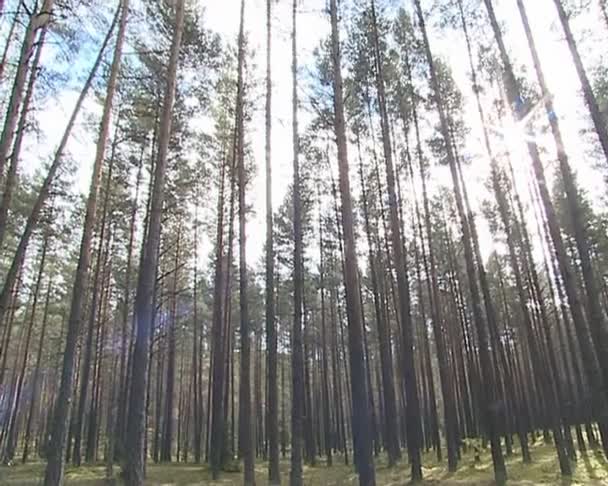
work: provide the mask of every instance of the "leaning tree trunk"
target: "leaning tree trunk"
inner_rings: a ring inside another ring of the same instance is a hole
[[[84,306],[84,299],[86,292],[86,283],[88,279],[91,244],[96,218],[98,196],[105,151],[111,119],[113,100],[122,57],[122,48],[125,36],[128,13],[128,0],[123,0],[120,6],[122,10],[119,29],[106,94],[93,167],[93,171],[87,204],[78,262],[72,292],[72,298],[68,320],[68,325],[59,393],[56,402],[51,437],[52,444],[45,473],[44,486],[55,486],[63,483],[64,469],[64,457],[66,445],[68,423],[74,378],[74,368],[77,343]]]
[[[148,373],[150,338],[154,311],[153,305],[157,263],[158,259],[165,185],[165,176],[172,121],[172,115],[177,79],[177,70],[184,23],[184,0],[177,0],[175,8],[175,23],[167,72],[167,78],[160,127],[158,153],[155,170],[148,228],[139,275],[135,302],[136,328],[136,335],[134,347],[126,447],[126,462],[124,472],[127,483],[133,486],[143,486],[145,462],[144,449],[146,425],[146,393]]]

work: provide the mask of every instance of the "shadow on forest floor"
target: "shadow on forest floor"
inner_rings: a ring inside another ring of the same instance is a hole
[[[608,463],[598,451],[591,451],[585,456],[580,456],[571,479],[561,478],[553,446],[539,443],[531,447],[533,464],[523,464],[515,449],[513,455],[506,458],[510,485],[529,486],[540,484],[566,486],[591,485],[608,485]],[[494,484],[489,450],[482,452],[480,461],[476,464],[472,454],[463,455],[456,473],[448,473],[446,463],[438,463],[433,452],[425,454],[423,461],[424,486],[488,486]],[[177,464],[161,465],[149,464],[146,484],[152,486],[192,486],[197,485],[238,486],[242,485],[242,473],[224,473],[220,481],[212,481],[207,467],[190,464]],[[335,456],[333,467],[327,467],[321,462],[316,466],[304,466],[304,486],[357,486],[357,477],[352,468],[344,465],[342,456]],[[36,486],[40,484],[44,468],[43,462],[30,464],[0,467],[0,486]],[[65,486],[98,486],[111,484],[122,485],[121,481],[110,483],[104,480],[105,466],[99,465],[67,469]],[[376,463],[378,486],[403,486],[409,483],[409,467],[404,461],[394,468],[388,468],[381,458]],[[256,465],[257,486],[264,486],[267,482],[266,465],[261,462]],[[289,458],[281,462],[283,484],[287,484],[289,473]],[[114,471],[120,472],[117,466]]]

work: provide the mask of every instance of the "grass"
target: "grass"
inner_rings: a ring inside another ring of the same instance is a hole
[[[533,463],[528,465],[523,464],[515,449],[513,456],[506,458],[509,481],[512,485],[529,486],[539,484],[567,486],[590,485],[608,485],[608,463],[600,452],[590,452],[585,456],[579,456],[572,478],[561,478],[553,447],[539,442],[531,447]],[[445,462],[438,463],[433,453],[425,454],[423,462],[424,485],[433,486],[482,486],[491,485],[493,475],[490,455],[488,450],[482,452],[480,462],[476,463],[472,454],[463,455],[457,472],[449,474]],[[212,481],[209,470],[204,466],[178,464],[164,465],[149,464],[146,484],[152,486],[191,486],[198,485],[221,486],[240,486],[242,482],[242,473],[224,473],[220,481]],[[343,486],[358,485],[357,477],[352,468],[344,465],[341,457],[334,457],[334,466],[328,467],[322,463],[314,467],[304,466],[304,486]],[[43,463],[0,467],[0,486],[35,486],[41,484],[44,467]],[[95,486],[108,484],[104,479],[105,468],[102,464],[77,468],[67,468],[65,486]],[[407,484],[409,479],[409,467],[404,461],[394,468],[388,468],[381,457],[376,464],[377,486],[401,486]],[[261,462],[256,465],[257,486],[267,485],[267,465]],[[289,473],[289,459],[281,463],[283,484],[287,484]]]

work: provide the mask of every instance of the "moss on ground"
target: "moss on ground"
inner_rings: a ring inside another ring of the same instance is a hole
[[[513,455],[506,458],[509,480],[509,484],[523,486],[539,484],[567,486],[590,485],[608,485],[608,463],[599,451],[593,451],[578,458],[572,478],[561,478],[553,447],[539,442],[531,447],[533,464],[523,464],[515,449]],[[482,486],[491,485],[493,476],[490,453],[487,449],[481,453],[480,460],[477,464],[472,453],[463,455],[456,473],[448,473],[446,463],[438,463],[434,453],[424,454],[424,486],[461,486],[470,485]],[[154,486],[191,486],[198,485],[221,486],[240,486],[242,482],[242,473],[224,473],[220,481],[212,481],[209,470],[204,466],[176,464],[166,465],[149,464],[147,485]],[[334,458],[334,466],[328,468],[322,461],[315,467],[304,466],[304,486],[344,486],[357,485],[357,477],[352,468],[343,464],[343,459],[339,456]],[[41,462],[0,468],[0,486],[34,486],[40,484],[44,466]],[[105,467],[101,465],[67,469],[65,486],[95,486],[108,484],[104,479]],[[409,468],[405,461],[389,469],[381,457],[377,462],[377,486],[403,486],[409,482]],[[267,472],[265,464],[260,462],[256,467],[257,485],[262,486],[266,484]],[[289,460],[280,463],[285,485],[289,476]]]

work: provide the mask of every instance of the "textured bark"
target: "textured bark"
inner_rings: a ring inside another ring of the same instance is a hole
[[[255,450],[253,438],[252,408],[250,375],[251,361],[250,356],[251,336],[248,307],[248,274],[246,254],[246,189],[244,119],[244,91],[245,87],[244,78],[245,50],[244,20],[245,0],[241,0],[238,48],[238,67],[236,113],[236,143],[238,194],[239,250],[239,294],[240,316],[240,338],[241,342],[240,357],[239,408],[239,441],[241,445],[240,451],[242,455],[244,464],[243,486],[255,486]]]
[[[341,215],[344,238],[346,305],[348,321],[351,377],[351,387],[353,410],[353,424],[356,435],[355,446],[360,486],[375,486],[375,471],[372,454],[372,440],[370,422],[370,415],[362,335],[364,331],[361,322],[362,311],[359,296],[359,287],[352,203],[349,176],[349,169],[344,112],[344,103],[338,19],[338,8],[336,0],[330,0],[332,77],[334,100],[334,127],[337,145],[341,203]]]
[[[142,486],[144,482],[144,467],[145,463],[144,448],[146,420],[146,393],[148,373],[151,326],[153,319],[153,300],[160,239],[162,210],[164,198],[166,165],[172,120],[172,112],[176,88],[178,60],[182,37],[184,21],[184,0],[177,0],[175,10],[175,24],[167,73],[167,80],[160,123],[158,150],[147,235],[144,244],[144,253],[139,274],[135,303],[136,325],[136,335],[134,349],[126,451],[127,455],[124,470],[126,481],[133,486]]]

